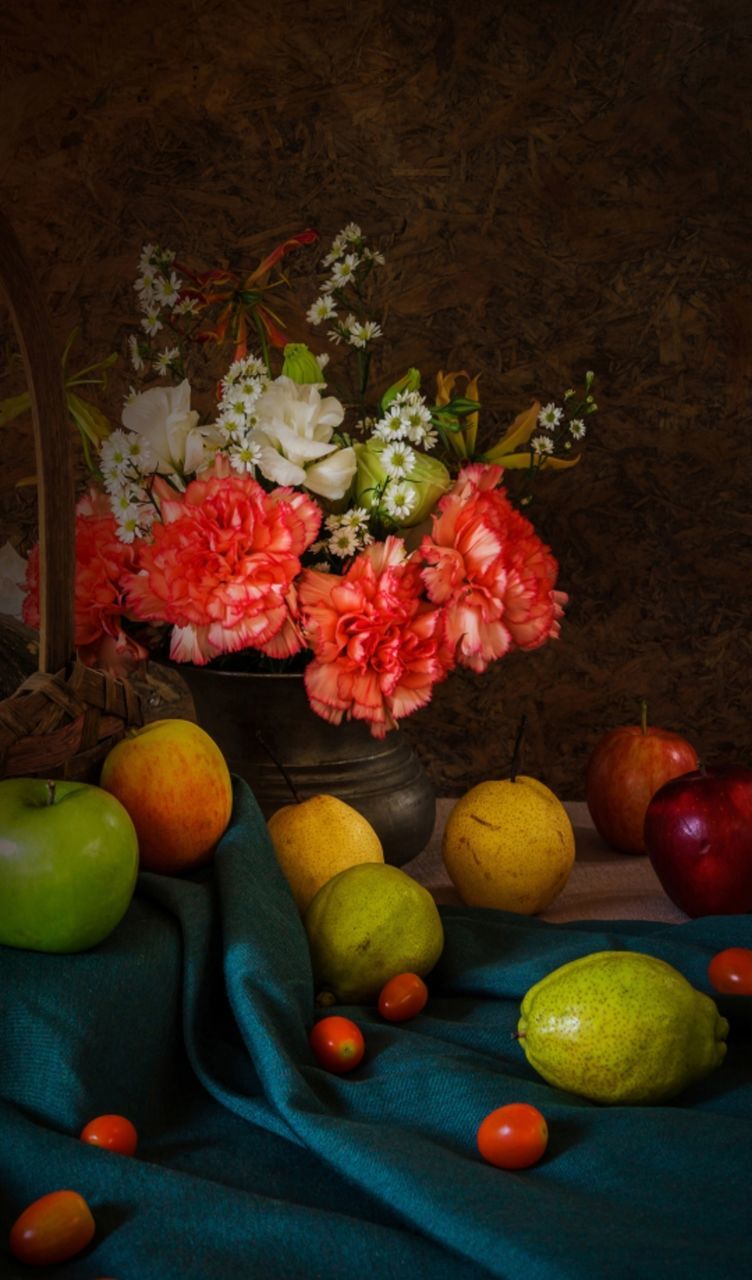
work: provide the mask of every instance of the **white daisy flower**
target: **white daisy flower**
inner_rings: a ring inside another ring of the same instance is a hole
[[[131,333],[128,337],[128,346],[130,359],[132,367],[136,372],[144,371],[145,363],[141,354],[137,335]]]
[[[381,453],[381,463],[387,475],[392,479],[403,479],[411,470],[415,463],[415,454],[413,450],[408,444],[399,441],[389,444]]]
[[[311,306],[306,314],[306,318],[312,325],[317,326],[325,320],[330,318],[336,315],[336,308],[333,298],[327,294],[322,294]]]
[[[156,355],[153,362],[153,369],[161,376],[166,376],[171,370],[172,363],[179,358],[180,353],[178,347],[172,347],[164,350]]]
[[[396,520],[404,519],[410,515],[416,504],[417,498],[417,492],[414,487],[404,482],[388,486],[383,501],[385,510],[389,516]]]
[[[338,239],[342,240],[346,243],[357,242],[363,238],[360,226],[354,222],[350,222],[339,234]]]
[[[132,465],[143,475],[152,469],[155,463],[154,455],[148,440],[144,439],[133,433],[128,433],[129,437],[127,445],[127,456]]]
[[[336,329],[328,330],[327,336],[335,345],[339,345],[343,340],[343,333]]]
[[[192,297],[183,297],[177,302],[173,308],[173,314],[178,315],[194,315],[198,313],[199,309],[199,303],[197,299]]]
[[[254,475],[260,460],[261,451],[258,445],[245,440],[232,444],[228,452],[231,466],[237,473]]]
[[[341,232],[339,233],[332,242],[329,252],[323,260],[323,266],[330,266],[338,260],[344,253],[346,243]]]
[[[182,282],[173,270],[168,276],[164,275],[159,277],[154,286],[154,293],[157,300],[163,305],[172,308],[178,303],[180,291],[182,287]]]
[[[147,244],[142,247],[141,254],[139,261],[139,271],[144,272],[151,264],[157,247],[152,244]]]
[[[331,277],[333,287],[337,288],[346,285],[352,281],[354,277],[360,260],[357,254],[350,253],[335,263],[332,270]]]
[[[158,316],[158,310],[150,307],[141,321],[141,325],[145,332],[151,336],[153,336],[164,327]]]
[[[371,341],[378,337],[382,336],[382,331],[378,323],[371,321],[360,322],[356,320],[349,327],[350,335],[348,340],[351,345],[361,348],[363,348]]]
[[[379,251],[375,251],[369,248],[363,248],[361,251],[362,260],[372,261],[374,264],[381,265],[385,264],[385,256]]]
[[[358,539],[357,532],[350,528],[342,527],[332,534],[327,544],[328,549],[332,554],[342,558],[350,558],[358,548]]]
[[[531,438],[530,445],[532,451],[537,454],[549,454],[553,453],[554,446],[552,440],[549,436],[542,435]]]
[[[369,517],[369,513],[365,508],[358,506],[354,506],[340,516],[340,521],[342,525],[355,529],[360,529],[367,525]]]
[[[408,424],[398,407],[396,410],[392,409],[376,423],[372,434],[377,438],[389,441],[394,440],[402,440],[406,438],[408,433]]]
[[[569,430],[574,439],[582,439],[586,433],[586,425],[582,419],[573,419],[569,425]]]
[[[548,404],[539,412],[537,421],[540,426],[549,429],[555,428],[559,423],[563,416],[563,410],[552,402]]]
[[[129,458],[130,433],[118,428],[102,441],[100,448],[100,456],[103,466],[109,469],[117,467],[121,468],[121,472],[125,469]]]
[[[133,508],[121,514],[117,522],[117,536],[120,541],[127,544],[132,543],[139,531],[139,513],[137,508]]]

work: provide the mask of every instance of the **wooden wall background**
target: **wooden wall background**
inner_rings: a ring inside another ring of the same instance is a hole
[[[534,395],[548,401],[593,367],[599,406],[579,469],[543,479],[531,516],[560,561],[560,583],[572,597],[561,640],[531,655],[509,657],[483,677],[457,675],[436,690],[432,706],[404,724],[441,790],[452,794],[506,769],[517,720],[526,711],[529,724],[524,767],[570,798],[580,796],[586,756],[603,730],[636,719],[637,699],[648,697],[653,721],[688,735],[707,761],[752,759],[752,699],[750,683],[752,268],[750,149],[752,142],[752,20],[746,0],[537,0],[476,0],[474,6],[418,0],[292,0],[277,6],[237,0],[189,0],[176,4],[4,0],[0,7],[0,200],[23,238],[51,308],[61,347],[74,324],[81,327],[81,351],[94,360],[123,343],[124,323],[133,319],[132,282],[140,245],[153,239],[210,264],[251,265],[282,236],[315,224],[326,241],[352,218],[387,249],[388,309],[382,372],[466,367],[482,374],[484,426],[490,440]],[[1,436],[0,535],[26,550],[34,529],[34,494],[15,485],[33,464],[28,430],[14,426]],[[17,390],[6,328],[0,395]]]

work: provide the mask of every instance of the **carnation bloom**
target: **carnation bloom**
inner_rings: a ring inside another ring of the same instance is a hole
[[[217,457],[213,468],[189,484],[184,493],[176,493],[161,479],[155,480],[154,493],[160,503],[161,521],[153,523],[152,540],[139,551],[139,572],[128,576],[127,601],[134,617],[173,624],[170,656],[177,661],[203,665],[217,655],[252,647],[279,658],[296,652],[303,645],[295,622],[296,604],[293,583],[301,568],[299,557],[315,538],[322,518],[319,507],[305,495],[284,487],[267,494],[252,477],[232,472],[227,458]]]
[[[259,469],[266,478],[282,485],[301,485],[327,499],[336,500],[345,496],[358,464],[352,447],[341,447],[331,439],[335,429],[344,419],[344,407],[335,397],[322,397],[317,384],[299,384],[283,374],[269,385],[257,401],[253,409],[259,421],[249,434],[251,442],[260,446]]]
[[[423,538],[419,551],[425,563],[422,576],[430,599],[443,607],[443,640],[451,659],[480,673],[512,648],[533,649],[559,634],[559,622],[567,596],[553,589],[559,567],[549,549],[541,542],[529,521],[516,511],[499,485],[503,468],[473,463],[462,470],[452,491],[439,502],[431,535]]]
[[[440,613],[423,599],[419,563],[413,558],[406,559],[403,540],[392,536],[363,550],[343,576],[311,570],[304,571],[298,586],[300,614],[314,658],[304,672],[310,706],[325,719],[338,725],[344,717],[369,721],[372,735],[381,739],[399,720],[429,702],[433,684],[445,677],[448,670],[439,653],[438,625]]]
[[[147,658],[147,651],[123,630],[124,584],[127,575],[136,565],[135,548],[118,539],[117,526],[106,495],[92,489],[81,497],[76,505],[75,544],[76,563],[74,600],[75,642],[79,657],[86,665],[99,668],[117,676],[126,676],[132,671],[134,664]],[[39,545],[31,549],[28,560],[25,583],[27,593],[23,606],[23,620],[31,627],[38,628],[40,624],[39,583]]]

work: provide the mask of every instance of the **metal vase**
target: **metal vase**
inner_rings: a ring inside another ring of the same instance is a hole
[[[435,825],[436,801],[434,789],[409,740],[396,729],[378,741],[364,723],[350,721],[333,726],[311,711],[302,674],[255,673],[182,665],[178,668],[192,695],[198,722],[221,747],[231,771],[247,780],[265,817],[295,798],[264,743],[283,765],[301,799],[317,794],[333,794],[359,811],[379,834],[386,862],[399,867],[416,856],[426,847]]]

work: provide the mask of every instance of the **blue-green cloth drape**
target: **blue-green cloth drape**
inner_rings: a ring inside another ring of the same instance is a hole
[[[552,1088],[533,1073],[513,1036],[522,996],[533,983],[564,962],[602,948],[639,949],[667,960],[704,991],[708,958],[726,945],[752,946],[752,920],[747,916],[707,918],[676,926],[637,922],[592,922],[555,925],[491,910],[442,906],[447,945],[429,983],[431,998],[423,1015],[401,1026],[385,1023],[373,1007],[346,1007],[366,1037],[367,1057],[355,1073],[339,1078],[316,1066],[306,1038],[316,1014],[305,933],[248,786],[236,779],[233,819],[209,869],[181,878],[143,873],[125,919],[103,944],[88,953],[63,957],[0,948],[0,1276],[29,1276],[6,1252],[7,1231],[21,1208],[49,1190],[71,1187],[87,1197],[98,1225],[94,1243],[78,1259],[34,1274],[82,1279],[108,1275],[121,1280],[307,1280],[367,1276],[371,1280],[464,1280],[493,1276],[511,1280],[745,1280],[752,1274],[750,1175],[752,1171],[752,1065],[749,1000],[716,997],[731,1026],[727,1061],[709,1079],[663,1107],[602,1107]],[[509,1101],[531,1101],[548,1119],[551,1143],[542,1162],[523,1173],[500,1172],[481,1161],[474,1142],[478,1124],[489,1111]],[[87,1120],[107,1112],[125,1113],[139,1129],[140,1149],[132,1159],[87,1146],[77,1138]]]

